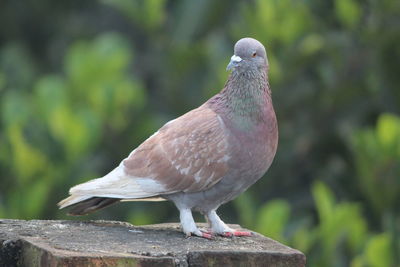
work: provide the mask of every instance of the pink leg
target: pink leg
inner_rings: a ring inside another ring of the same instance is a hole
[[[183,229],[183,231],[186,235],[186,237],[194,236],[203,237],[201,238],[211,239],[213,238],[212,234],[200,231],[197,227],[193,219],[192,215],[191,210],[186,208],[187,209],[182,208],[181,210],[180,208],[180,215],[181,225]]]

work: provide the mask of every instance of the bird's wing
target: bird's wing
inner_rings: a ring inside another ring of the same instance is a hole
[[[136,149],[115,169],[103,177],[80,184],[70,189],[71,196],[59,203],[61,208],[81,202],[94,197],[149,200],[160,195],[178,192],[195,192],[209,188],[220,180],[226,173],[228,169],[227,162],[229,158],[226,128],[221,118],[212,110],[204,105],[166,124],[157,132],[144,142]]]
[[[193,110],[163,126],[158,132],[144,142],[125,159],[122,163],[126,174],[133,177],[144,177],[149,178],[154,182],[162,187],[164,191],[158,193],[188,192],[192,192],[204,190],[210,187],[219,181],[226,173],[228,169],[227,161],[229,160],[227,137],[226,129],[222,120],[216,113],[205,105]]]

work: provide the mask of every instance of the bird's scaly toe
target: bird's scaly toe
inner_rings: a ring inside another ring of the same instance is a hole
[[[209,239],[213,239],[214,237],[212,233],[207,231],[194,230],[196,231],[186,233],[186,237],[189,238],[187,237],[195,236],[204,238]]]
[[[221,236],[226,237],[231,237],[236,236],[234,237],[250,236],[252,235],[252,232],[246,231],[238,231],[234,230],[232,231],[224,232],[220,234]]]

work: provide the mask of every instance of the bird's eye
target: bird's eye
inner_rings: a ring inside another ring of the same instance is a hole
[[[255,51],[252,55],[253,58],[257,56],[257,53]]]

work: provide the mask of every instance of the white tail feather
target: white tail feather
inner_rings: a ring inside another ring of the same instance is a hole
[[[153,197],[158,195],[161,193],[166,193],[165,187],[153,179],[149,178],[134,177],[126,175],[123,169],[123,165],[122,164],[116,168],[104,177],[92,180],[82,184],[77,185],[71,188],[69,192],[71,196],[65,199],[59,203],[60,209],[77,203],[93,197],[102,197],[126,199],[141,199]]]
[[[59,208],[62,209],[66,207],[80,202],[88,199],[92,197],[90,196],[80,196],[72,195],[65,199],[64,199],[58,203]]]

